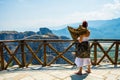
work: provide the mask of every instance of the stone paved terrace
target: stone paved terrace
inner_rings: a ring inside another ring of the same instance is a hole
[[[105,64],[95,66],[91,66],[92,72],[93,73],[88,74],[83,71],[83,75],[78,75],[74,74],[78,69],[74,66],[67,64],[55,64],[50,66],[44,67],[39,66],[41,65],[32,65],[27,68],[19,68],[15,66],[11,68],[9,68],[6,70],[0,71],[0,80],[120,80],[120,65],[114,66],[115,65]],[[84,70],[86,69],[84,66]]]

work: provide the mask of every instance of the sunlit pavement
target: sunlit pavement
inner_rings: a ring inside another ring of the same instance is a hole
[[[45,67],[39,66],[41,65],[32,65],[27,68],[19,68],[15,66],[11,68],[9,68],[6,70],[0,71],[0,80],[120,80],[120,65],[115,66],[113,65],[108,64],[104,64],[96,66],[91,66],[92,73],[88,74],[84,71],[87,68],[85,67],[84,66],[83,75],[76,75],[75,72],[77,72],[78,68],[77,70],[76,66],[71,65],[67,64],[56,64],[49,66]]]

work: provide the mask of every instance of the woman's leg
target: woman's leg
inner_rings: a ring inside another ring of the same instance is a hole
[[[80,67],[78,72],[75,74],[79,75],[82,75],[82,67]]]
[[[87,70],[86,72],[89,73],[91,73],[91,69],[90,65],[88,65]]]
[[[79,68],[79,73],[83,74],[82,73],[82,67]]]

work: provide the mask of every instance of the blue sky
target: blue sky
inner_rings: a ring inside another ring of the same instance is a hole
[[[104,20],[116,18],[120,17],[120,0],[0,0],[0,31],[5,30],[9,30],[24,31],[29,30],[34,31],[39,30],[40,27],[47,27],[51,29],[59,29],[59,27],[58,26],[66,24],[69,24],[78,22],[82,22],[82,20]]]

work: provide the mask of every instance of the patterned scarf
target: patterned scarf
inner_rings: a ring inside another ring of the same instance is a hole
[[[70,34],[74,41],[76,41],[79,36],[86,33],[88,30],[86,29],[81,28],[81,26],[80,26],[76,29],[70,26],[68,26],[68,30],[70,33]]]

